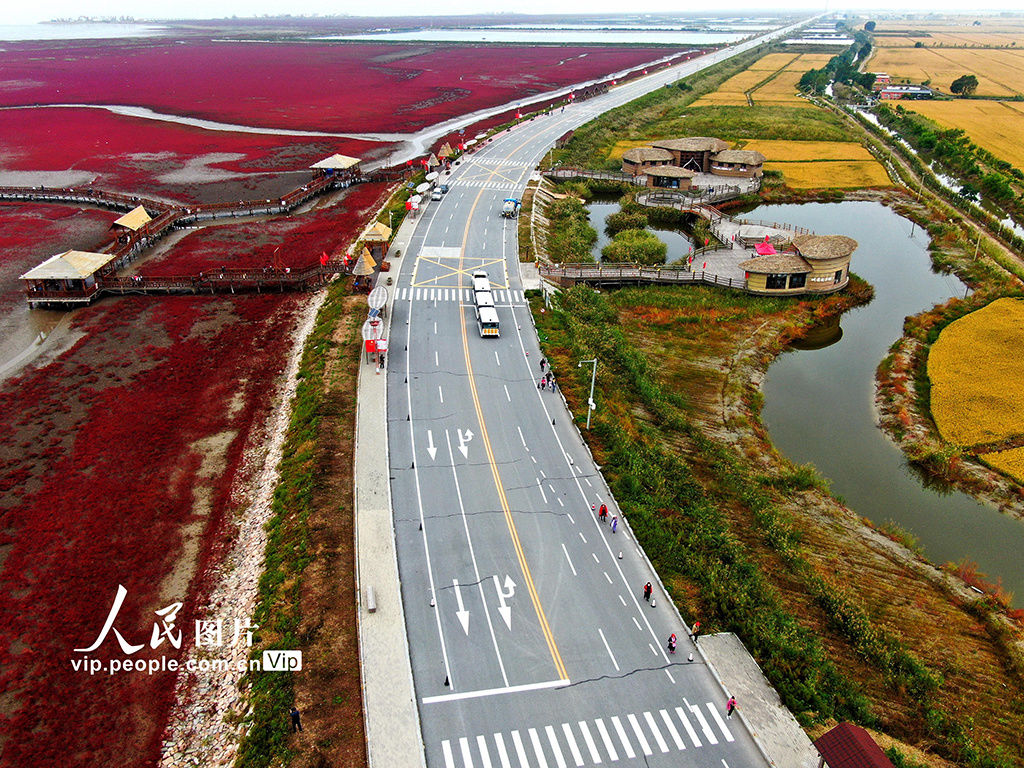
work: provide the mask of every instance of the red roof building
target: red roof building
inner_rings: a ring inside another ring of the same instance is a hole
[[[822,765],[827,764],[828,768],[894,768],[893,764],[864,729],[851,723],[843,722],[816,740],[814,744],[822,758]]]

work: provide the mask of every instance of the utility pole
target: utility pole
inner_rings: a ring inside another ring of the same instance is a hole
[[[593,359],[590,359],[579,361],[578,367],[582,367],[584,363],[592,364],[592,378],[588,403],[588,409],[586,427],[589,431],[591,416],[591,412],[597,408],[594,402],[594,392],[596,377],[597,358]]]

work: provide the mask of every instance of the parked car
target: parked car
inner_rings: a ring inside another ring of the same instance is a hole
[[[431,200],[435,201],[439,201],[442,199],[443,195],[442,191],[438,188],[435,188],[432,193]]]
[[[439,191],[443,194],[445,194],[449,191],[449,187],[450,188],[448,184],[442,184],[438,187]]]

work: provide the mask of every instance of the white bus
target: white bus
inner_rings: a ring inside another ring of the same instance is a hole
[[[474,304],[480,337],[500,336],[499,322],[486,271],[478,271],[473,273]]]

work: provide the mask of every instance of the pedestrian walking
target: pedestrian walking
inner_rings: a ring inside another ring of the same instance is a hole
[[[599,516],[602,522],[606,522],[608,517],[608,508],[606,504],[602,503],[600,507],[600,512]]]
[[[553,377],[553,374],[549,371],[545,374],[544,378],[546,383],[550,383]]]
[[[727,702],[727,717],[730,719],[737,706],[737,703],[735,697],[731,696]]]
[[[545,370],[546,363],[547,363],[546,359],[542,357],[539,364],[540,364],[540,368],[542,372]]]
[[[652,594],[653,590],[651,582],[647,582],[643,589],[644,599],[649,602]]]
[[[677,640],[676,636],[673,632],[668,639],[667,647],[670,653],[674,654],[676,650],[677,644]]]
[[[293,705],[290,710],[290,717],[292,728],[292,733],[298,732],[302,732],[301,718],[299,710]]]
[[[616,533],[617,531],[617,520],[618,520],[617,516],[613,516],[611,522],[611,527],[612,533]]]
[[[701,629],[701,625],[700,621],[696,621],[693,626],[693,630],[690,634],[690,637],[693,641],[695,645],[697,644]]]
[[[551,392],[555,392],[556,390],[556,383],[554,379],[554,377],[552,377],[550,381],[550,388]]]
[[[542,390],[545,388],[546,384],[546,380],[544,376],[542,376],[539,381],[538,386],[538,390]]]

